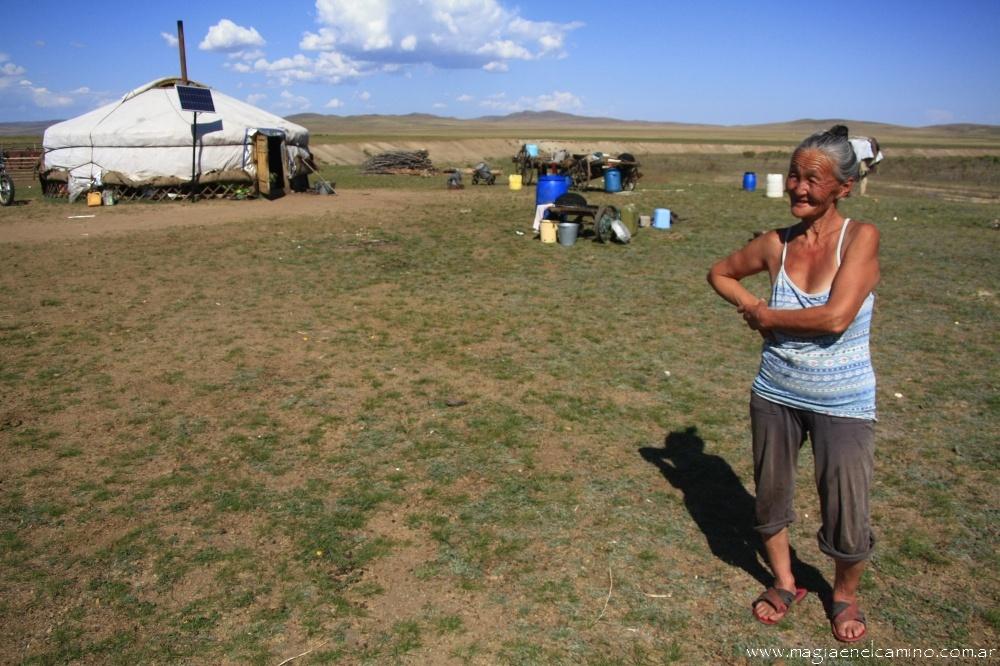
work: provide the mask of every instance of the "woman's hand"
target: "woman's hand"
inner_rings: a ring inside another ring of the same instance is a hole
[[[762,321],[768,310],[766,300],[759,299],[755,302],[748,305],[742,305],[737,308],[737,312],[741,314],[748,327],[752,330],[759,332],[764,339],[772,339],[772,335],[769,329]]]

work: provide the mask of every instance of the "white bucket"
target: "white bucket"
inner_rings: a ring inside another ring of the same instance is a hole
[[[771,198],[781,198],[784,193],[784,176],[781,174],[767,174],[766,181],[766,197]]]

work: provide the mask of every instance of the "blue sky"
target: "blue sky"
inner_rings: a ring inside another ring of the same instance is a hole
[[[341,114],[422,112],[466,118],[528,110],[559,110],[579,114],[630,119],[735,125],[833,117],[915,126],[959,122],[1000,125],[1000,0],[825,2],[600,2],[585,0],[513,3],[507,0],[287,0],[280,2],[209,0],[164,3],[108,0],[83,10],[78,3],[50,0],[5,3],[0,41],[0,122],[69,118],[115,99],[147,81],[180,73],[175,22],[183,19],[189,77],[283,116],[304,112]]]

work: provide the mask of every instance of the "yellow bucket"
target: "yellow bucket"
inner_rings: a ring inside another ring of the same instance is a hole
[[[542,243],[556,243],[557,237],[557,225],[555,221],[551,220],[542,220],[540,223],[540,238]]]
[[[510,174],[509,177],[509,189],[513,191],[521,190],[522,185],[522,176],[519,174]]]

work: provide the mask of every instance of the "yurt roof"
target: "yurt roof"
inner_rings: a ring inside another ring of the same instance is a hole
[[[47,150],[79,146],[156,147],[191,146],[191,129],[194,113],[182,109],[175,89],[178,84],[209,88],[203,84],[174,77],[155,79],[130,91],[119,100],[76,117],[51,126],[46,130],[43,144]],[[211,90],[216,113],[198,112],[197,121],[201,146],[243,144],[248,132],[260,129],[277,129],[283,131],[289,145],[308,145],[308,129],[216,90]]]

